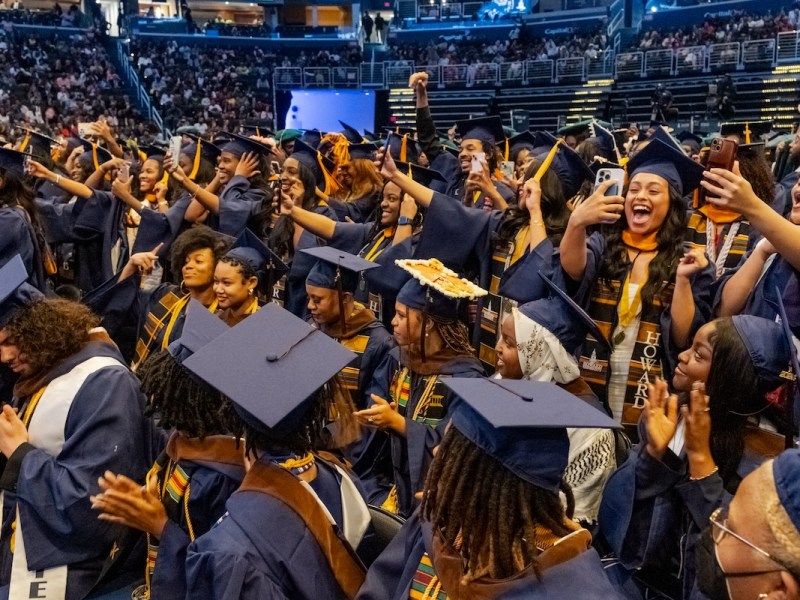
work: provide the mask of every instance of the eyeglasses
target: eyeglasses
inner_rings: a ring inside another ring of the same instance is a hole
[[[728,507],[720,507],[713,512],[709,519],[712,527],[712,539],[715,545],[715,550],[717,557],[717,561],[723,574],[727,578],[744,577],[762,575],[778,571],[789,571],[791,570],[769,554],[769,553],[733,531],[727,526],[728,514]],[[719,561],[718,546],[726,535],[730,535],[778,566],[778,568],[768,569],[755,571],[737,572],[728,572],[724,570],[720,561]]]

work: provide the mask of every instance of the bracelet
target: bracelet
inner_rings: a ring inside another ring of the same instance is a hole
[[[530,225],[532,226],[537,225],[544,225],[544,222],[540,220],[536,220],[534,221],[530,221]]]
[[[200,186],[198,185],[196,185],[196,189],[195,190],[192,194],[190,198],[190,200],[194,200],[199,192],[200,190]]]
[[[168,202],[165,200],[163,201],[158,202],[158,206],[168,206]]]
[[[713,470],[711,472],[704,476],[700,477],[691,477],[690,475],[690,481],[700,481],[705,479],[709,477],[718,472],[719,468],[716,465]]]
[[[60,185],[61,177],[60,175],[56,175],[55,185]]]

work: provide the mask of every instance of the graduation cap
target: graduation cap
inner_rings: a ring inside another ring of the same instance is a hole
[[[26,156],[30,156],[31,155],[7,148],[0,148],[0,167],[21,177],[25,175],[24,165]]]
[[[752,122],[747,121],[743,122],[731,122],[720,124],[720,135],[724,137],[729,136],[738,136],[740,140],[747,144],[753,141],[759,141],[761,136],[768,133],[772,127],[771,122],[765,121],[760,121]]]
[[[526,131],[508,138],[508,142],[510,150],[509,154],[510,160],[516,160],[516,158],[522,150],[533,151],[536,139],[534,134],[528,131]]]
[[[303,131],[299,139],[304,143],[311,147],[315,149],[319,147],[322,137],[323,133],[316,129]]]
[[[689,194],[699,185],[704,171],[703,167],[685,155],[682,150],[678,150],[657,139],[651,139],[633,156],[627,164],[628,173],[630,181],[638,173],[650,173],[661,177],[676,189],[681,196]]]
[[[549,330],[559,341],[569,354],[573,354],[583,343],[587,333],[591,334],[594,339],[608,347],[609,343],[598,327],[595,321],[564,291],[546,276],[539,271],[539,276],[544,282],[549,292],[548,297],[523,304],[518,307],[519,312]]]
[[[407,135],[412,139],[416,134],[416,129],[412,127],[402,126],[396,126],[392,127],[384,127],[382,130],[388,134],[394,134],[400,136]]]
[[[242,136],[249,136],[254,135],[258,137],[271,137],[275,135],[275,133],[268,126],[264,126],[252,124],[248,125],[241,125],[240,129]]]
[[[302,138],[303,132],[297,129],[289,129],[291,128],[277,131],[274,136],[276,142],[280,144],[291,142]]]
[[[28,275],[22,257],[18,254],[0,268],[0,328],[4,327],[18,310],[28,305],[34,301],[44,297],[42,293],[36,288],[27,283]]]
[[[351,161],[352,160],[360,159],[367,160],[372,160],[374,154],[376,150],[376,146],[375,143],[370,142],[368,143],[349,143],[347,150]]]
[[[408,134],[397,134],[391,131],[388,135],[388,151],[394,160],[402,162],[418,163],[421,152],[419,144]]]
[[[145,157],[143,160],[151,158],[163,158],[167,154],[168,150],[163,147],[155,145],[140,145],[138,148],[141,156],[142,153]]]
[[[343,334],[347,334],[347,317],[344,307],[344,293],[356,293],[362,273],[370,269],[379,268],[379,265],[352,254],[338,250],[330,246],[307,248],[300,251],[318,259],[306,278],[306,284],[326,289],[337,290],[339,307]]]
[[[341,132],[345,137],[350,144],[358,144],[362,143],[364,139],[361,133],[356,129],[340,120],[338,121],[343,128]]]
[[[332,174],[335,169],[334,163],[328,158],[323,156],[317,149],[306,144],[300,140],[296,140],[293,153],[290,156],[312,172],[318,189],[327,195],[338,188]]]
[[[607,129],[597,122],[593,122],[590,126],[590,130],[592,137],[596,138],[601,150],[603,158],[612,161],[620,162],[621,156],[614,135]]]
[[[410,308],[422,311],[422,334],[420,342],[421,359],[425,362],[425,343],[427,318],[430,316],[448,320],[457,320],[461,299],[473,299],[485,296],[488,292],[469,281],[460,277],[453,271],[447,268],[436,258],[422,260],[408,259],[396,260],[395,264],[412,275],[400,290],[396,300]]]
[[[79,143],[83,148],[84,154],[88,153],[91,154],[92,159],[95,169],[98,169],[100,165],[108,161],[112,160],[113,156],[107,149],[99,146],[94,142],[82,138],[78,138]]]
[[[557,132],[560,136],[565,137],[569,135],[576,136],[576,137],[588,133],[591,125],[598,124],[608,130],[612,129],[612,125],[609,123],[601,120],[591,119],[586,119],[573,123],[567,124],[559,129]]]
[[[460,147],[454,142],[448,138],[439,138],[439,142],[444,150],[457,157],[460,153]]]
[[[748,352],[759,381],[759,390],[763,393],[771,391],[786,381],[787,367],[790,363],[793,344],[790,339],[785,336],[783,327],[774,321],[757,316],[740,314],[731,317],[733,325],[745,346]]]
[[[255,273],[264,289],[270,290],[273,284],[281,278],[289,269],[272,250],[261,241],[250,229],[246,228],[236,239],[232,247],[225,256],[235,259],[247,265],[251,271]]]
[[[534,141],[533,154],[540,154],[548,152],[558,141],[558,140],[555,136],[548,132],[542,131],[538,131],[534,133]]]
[[[663,127],[659,126],[653,131],[647,139],[650,140],[659,140],[668,145],[683,153],[682,144]]]
[[[464,436],[522,480],[556,494],[568,463],[569,443],[567,428],[596,428],[619,429],[621,425],[596,408],[553,383],[518,380],[474,378],[446,378],[441,381],[463,401],[456,404],[451,423]]]
[[[422,167],[416,164],[396,161],[396,166],[399,171],[409,176],[414,181],[426,187],[430,187],[435,182],[447,183],[445,177],[438,171]]]
[[[186,316],[180,337],[169,344],[168,351],[177,363],[181,364],[190,356],[230,328],[227,324],[197,300],[191,299],[186,309]]]
[[[684,144],[688,141],[693,142],[699,146],[702,146],[703,138],[698,131],[696,134],[687,130],[680,130],[674,137]]]
[[[539,147],[534,150],[536,157],[543,162],[534,177],[539,181],[547,170],[552,170],[558,176],[565,198],[569,199],[576,195],[586,179],[592,179],[592,172],[580,156],[572,149],[558,140],[549,147]]]
[[[375,133],[365,129],[364,132],[364,138],[368,141],[372,142],[376,142],[380,140],[382,136],[375,134]]]
[[[198,350],[184,362],[184,367],[229,398],[242,419],[258,430],[285,434],[297,428],[312,405],[315,392],[358,356],[324,333],[274,303],[270,303]]]
[[[59,145],[58,141],[50,137],[34,131],[30,129],[20,127],[20,129],[26,133],[19,147],[19,151],[25,153],[33,154],[41,156],[50,156],[53,147]]]
[[[471,139],[476,139],[482,142],[486,141],[491,144],[496,144],[506,139],[501,119],[497,116],[488,116],[473,119],[457,121],[456,126],[462,140]]]
[[[200,166],[201,159],[204,159],[215,165],[221,152],[220,148],[209,141],[205,140],[198,136],[187,134],[193,141],[189,144],[184,146],[180,152],[187,155],[192,161],[192,171],[187,175],[190,180],[194,181]]]
[[[763,142],[756,142],[758,143],[740,144],[737,149],[737,158],[753,158],[764,154],[766,144]]]
[[[229,140],[220,147],[222,152],[227,152],[239,159],[248,152],[256,155],[261,154],[266,155],[272,152],[271,148],[247,137],[229,132],[226,132],[222,135],[229,136]]]
[[[796,531],[800,532],[800,451],[796,449],[788,449],[773,460],[772,467],[775,485],[775,489],[781,505],[789,517]]]
[[[306,284],[327,289],[336,289],[342,292],[354,293],[357,289],[361,273],[367,270],[380,267],[380,265],[344,251],[338,250],[330,246],[321,246],[300,250],[304,253],[316,258],[317,262],[307,275]]]

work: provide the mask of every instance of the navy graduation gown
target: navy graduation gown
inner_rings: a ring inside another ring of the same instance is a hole
[[[283,302],[283,307],[304,320],[308,316],[307,303],[307,296],[305,285],[307,276],[317,261],[317,258],[300,251],[304,249],[327,245],[325,240],[314,235],[304,229],[294,249],[289,270],[285,278],[285,284]],[[333,210],[325,204],[320,204],[313,212],[327,217],[335,221],[336,216]]]
[[[687,457],[681,448],[678,455],[669,448],[661,461],[655,459],[646,451],[647,435],[644,423],[640,421],[638,430],[641,442],[630,450],[628,458],[611,477],[605,487],[599,515],[600,530],[618,559],[619,564],[614,569],[620,581],[625,581],[637,568],[652,567],[666,579],[670,574],[677,579],[679,571],[683,598],[703,600],[707,597],[697,589],[695,565],[696,548],[702,532],[708,525],[710,516],[716,508],[730,501],[731,495],[724,489],[722,479],[718,472],[699,480],[689,480]],[[742,478],[768,458],[746,449],[737,474]]]
[[[238,237],[248,225],[248,222],[260,212],[267,198],[266,191],[252,186],[250,180],[240,175],[235,175],[225,187],[219,196],[219,214],[209,213],[208,224],[212,229],[229,236]]]
[[[240,491],[232,495],[226,504],[227,513],[209,532],[195,540],[188,550],[186,565],[187,599],[210,600],[341,600],[343,596],[319,545],[296,512],[271,496],[257,491]],[[342,508],[340,498],[338,473],[324,463],[317,461],[318,477],[310,484],[325,505],[336,523],[342,524]]]
[[[67,599],[82,599],[93,585],[114,541],[121,534],[122,528],[98,519],[89,499],[90,495],[99,493],[98,478],[107,470],[127,473],[141,481],[152,461],[147,443],[149,427],[141,416],[145,401],[136,378],[124,365],[101,367],[86,377],[68,409],[63,434],[65,443],[56,456],[27,442],[19,447],[7,462],[0,482],[5,494],[3,509],[3,542],[0,552],[3,585],[9,584],[12,555],[8,542],[14,511],[18,508],[24,535],[29,570],[41,570],[68,564]],[[68,357],[49,373],[44,382],[48,384],[58,377],[62,382],[82,375],[74,369],[89,359],[101,357],[123,360],[112,344],[90,341],[75,355]]]
[[[478,300],[478,313],[481,317],[473,330],[472,343],[479,351],[479,355],[487,370],[493,370],[495,365],[494,347],[503,316],[510,311],[505,296],[521,303],[535,300],[547,294],[544,283],[538,275],[539,270],[551,279],[561,270],[555,268],[555,256],[551,242],[545,238],[532,253],[526,246],[519,259],[512,263],[508,256],[509,244],[501,248],[496,238],[496,233],[502,224],[507,213],[495,210],[490,212],[465,207],[454,199],[435,193],[426,215],[425,225],[414,253],[415,258],[437,258],[458,273],[477,273],[479,285],[489,291],[489,295]],[[528,226],[527,220],[522,226]]]
[[[594,549],[588,548],[544,570],[538,579],[530,569],[514,577],[501,581],[483,578],[462,587],[461,594],[448,597],[463,599],[470,598],[470,586],[476,585],[476,596],[483,598],[490,597],[499,600],[573,600],[577,598],[589,600],[621,600],[622,596],[607,579],[599,556]],[[426,553],[432,557],[434,552],[433,537],[430,525],[421,521],[418,511],[404,524],[402,529],[368,571],[367,578],[356,600],[407,600],[410,596],[411,588],[421,560]],[[444,586],[441,591],[447,593]]]
[[[343,222],[349,217],[354,223],[364,223],[368,221],[373,214],[380,201],[380,191],[376,191],[359,198],[350,200],[342,200],[332,198],[328,200],[329,205],[336,214],[338,219]]]
[[[189,476],[190,491],[187,508],[192,524],[192,533],[198,537],[209,531],[213,526],[226,512],[226,503],[239,486],[244,475],[244,466],[213,460],[210,456],[178,461]],[[183,598],[186,593],[185,564],[187,549],[193,540],[183,510],[178,521],[169,519],[162,536],[158,541],[158,552],[154,570],[151,580],[151,598]],[[195,441],[202,446],[214,443],[214,438],[224,436],[212,436],[201,442]]]
[[[389,328],[394,314],[394,305],[397,294],[409,278],[409,274],[395,264],[396,260],[411,258],[419,238],[417,233],[395,245],[393,243],[394,232],[390,229],[376,230],[374,222],[364,223],[355,223],[339,222],[335,224],[334,234],[329,241],[330,246],[359,256],[380,265],[380,269],[369,270],[364,273],[365,289],[358,288],[355,296],[356,300],[368,306],[385,326]]]
[[[32,227],[22,207],[2,206],[0,210],[0,250],[0,267],[3,266],[19,253],[29,275],[27,282],[41,291],[47,290],[40,255]]]
[[[456,397],[440,380],[446,377],[462,377],[475,378],[484,376],[484,372],[478,360],[473,356],[456,356],[440,365],[435,374],[419,374],[405,368],[400,359],[400,348],[393,348],[375,372],[371,392],[388,401],[397,403],[398,410],[406,419],[406,437],[390,434],[392,459],[397,498],[397,513],[406,518],[413,512],[415,505],[414,494],[422,489],[432,456],[433,448],[439,444],[450,417],[450,408]],[[400,378],[404,373],[409,380],[407,388]],[[435,383],[431,378],[439,379]]]

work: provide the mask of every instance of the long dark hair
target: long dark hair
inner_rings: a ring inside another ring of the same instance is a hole
[[[753,152],[740,152],[738,157],[741,176],[750,183],[756,196],[769,205],[774,201],[775,195],[775,179],[772,173],[771,167],[763,152],[759,151]]]
[[[474,579],[487,569],[490,578],[501,579],[511,577],[530,563],[538,577],[540,571],[537,561],[537,525],[558,537],[562,537],[572,532],[564,522],[574,509],[574,499],[568,486],[562,482],[562,490],[568,499],[566,512],[558,493],[538,487],[518,477],[468,439],[452,426],[446,433],[428,472],[421,509],[421,517],[432,524],[452,547],[456,548],[461,555],[462,573],[467,579]]]
[[[683,198],[673,186],[669,184],[669,206],[667,214],[657,233],[657,254],[649,264],[649,273],[647,282],[642,289],[641,297],[643,309],[652,307],[655,297],[663,291],[664,283],[673,280],[678,263],[683,255],[683,244],[688,220],[686,203]],[[619,220],[613,224],[600,227],[606,239],[606,249],[600,272],[600,281],[609,286],[611,280],[623,281],[631,264],[626,246],[622,240],[622,232],[628,227],[624,211]],[[627,185],[622,196],[627,197]]]
[[[541,206],[543,219],[548,237],[557,248],[565,231],[570,215],[567,205],[562,185],[558,176],[551,168],[544,173],[540,182],[542,192],[541,197]],[[530,224],[530,212],[516,204],[507,209],[495,234],[497,245],[505,247],[512,241],[521,227]],[[524,181],[528,180],[534,176],[543,162],[538,158],[532,161],[524,173]]]
[[[729,317],[716,320],[716,330],[711,339],[713,351],[709,375],[706,384],[706,393],[710,399],[711,434],[710,445],[712,455],[727,489],[733,494],[739,482],[737,472],[745,447],[744,434],[749,415],[762,414],[781,430],[787,423],[778,407],[774,407],[766,401],[751,357],[744,342]]]
[[[269,237],[269,246],[281,257],[293,255],[294,251],[294,221],[286,215],[280,215]],[[295,204],[306,210],[313,211],[318,207],[320,201],[316,194],[317,190],[317,183],[313,174],[305,165],[298,161],[298,177],[304,187],[303,196],[295,200]]]
[[[35,193],[16,172],[0,167],[0,175],[3,179],[3,185],[0,189],[0,207],[11,207],[18,206],[24,209],[29,216],[32,223],[37,230],[41,228],[39,217],[39,213],[35,203]]]

